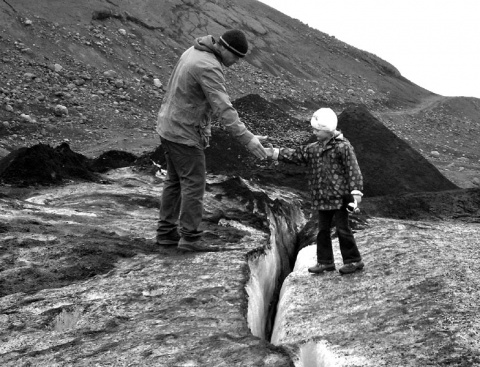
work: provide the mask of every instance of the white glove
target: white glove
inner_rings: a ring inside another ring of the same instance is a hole
[[[342,199],[343,201],[343,209],[344,207],[346,211],[350,213],[355,213],[359,212],[358,205],[356,200],[352,194],[345,194]]]
[[[354,199],[353,202],[349,202],[346,207],[346,210],[350,213],[357,213],[359,211],[358,206],[356,199]]]
[[[357,206],[362,201],[363,193],[361,191],[357,190],[353,190],[351,193],[356,201],[357,202]]]

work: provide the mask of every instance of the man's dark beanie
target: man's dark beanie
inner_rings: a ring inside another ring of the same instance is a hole
[[[234,54],[240,57],[244,57],[247,53],[248,49],[248,43],[245,35],[242,31],[238,30],[227,30],[220,38],[220,43],[226,48]]]

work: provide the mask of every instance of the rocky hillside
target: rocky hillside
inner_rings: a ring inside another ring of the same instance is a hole
[[[36,1],[20,0],[13,3],[4,2],[0,5],[4,37],[32,59],[41,64],[62,64],[65,73],[91,67],[100,73],[112,69],[125,77],[139,76],[156,77],[163,81],[167,78],[172,66],[181,52],[192,43],[193,38],[207,34],[219,35],[229,28],[239,28],[245,31],[251,43],[251,51],[243,66],[239,68],[232,79],[233,88],[239,95],[260,89],[271,98],[289,97],[297,100],[319,97],[328,101],[338,103],[362,100],[367,103],[385,103],[416,102],[429,92],[404,79],[395,67],[376,56],[359,50],[287,16],[255,0],[247,0],[240,3],[232,1],[201,1],[178,0],[159,2],[154,0],[105,2],[100,0],[87,2],[65,1]]]

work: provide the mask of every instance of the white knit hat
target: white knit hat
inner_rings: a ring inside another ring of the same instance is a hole
[[[333,110],[329,108],[319,108],[313,115],[311,119],[311,126],[316,129],[321,130],[333,132],[336,129],[338,120],[337,116]]]

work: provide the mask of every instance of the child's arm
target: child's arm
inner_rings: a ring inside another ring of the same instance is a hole
[[[307,162],[306,146],[301,146],[295,149],[285,148],[275,148],[270,144],[266,149],[267,153],[267,158],[274,160],[282,161],[288,163],[292,163],[300,165],[305,165]]]

